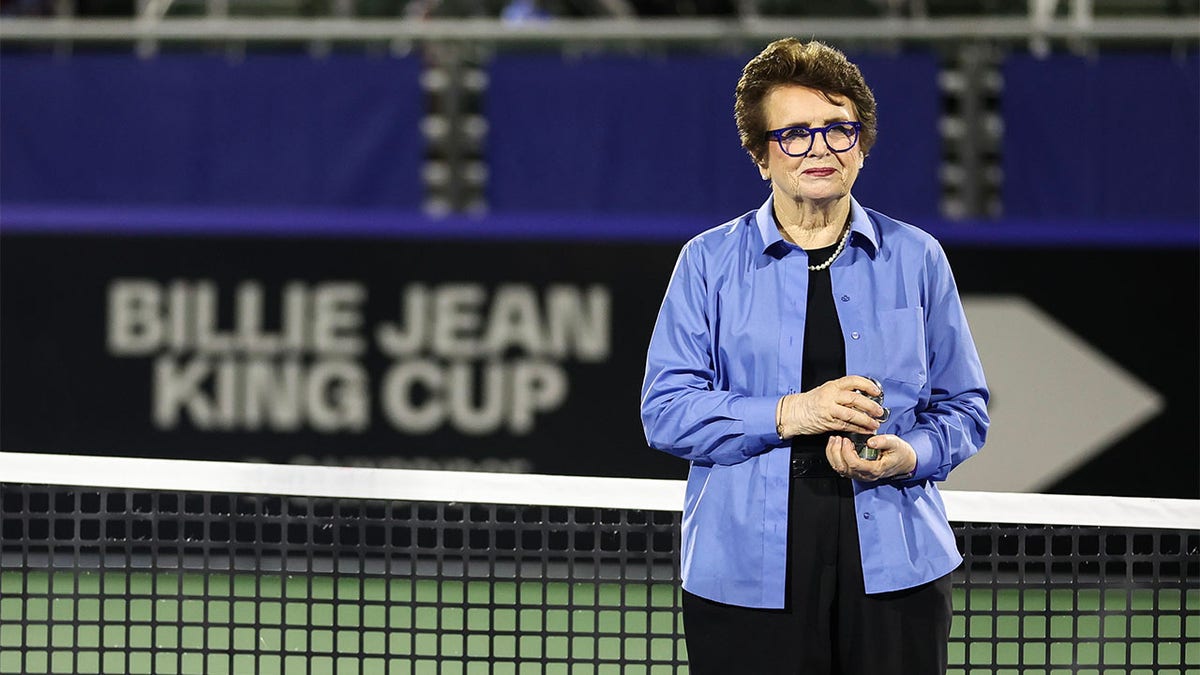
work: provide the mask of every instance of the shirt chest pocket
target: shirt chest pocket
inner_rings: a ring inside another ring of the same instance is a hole
[[[915,307],[882,311],[879,316],[881,333],[884,337],[882,344],[884,371],[883,378],[920,386],[924,385],[927,379],[928,364],[925,335],[924,313],[922,307]]]

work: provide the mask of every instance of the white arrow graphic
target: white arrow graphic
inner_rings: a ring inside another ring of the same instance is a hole
[[[1025,298],[1018,296],[965,296],[964,306],[993,398],[988,407],[992,422],[984,449],[952,472],[946,486],[954,489],[1020,492],[1039,492],[1083,464],[1110,444],[1158,413],[1163,408],[1162,396],[1142,383]]]

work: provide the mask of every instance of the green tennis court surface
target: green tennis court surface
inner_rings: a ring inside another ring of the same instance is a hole
[[[949,653],[950,672],[969,675],[986,666],[986,673],[1010,675],[1086,673],[1107,675],[1200,674],[1200,590],[1192,589],[1185,594],[1177,589],[1082,590],[992,589],[954,590],[954,616]],[[1179,644],[1186,637],[1186,648]]]
[[[679,672],[668,663],[685,653],[673,584],[506,581],[447,581],[292,575],[7,571],[0,575],[0,673],[265,673],[412,674],[539,673],[638,675]],[[1161,673],[1200,674],[1200,590],[1061,591],[1032,588],[1018,590],[956,589],[950,654],[951,674]]]

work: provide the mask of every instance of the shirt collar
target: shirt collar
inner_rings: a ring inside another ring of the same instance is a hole
[[[771,248],[785,241],[776,225],[773,210],[774,196],[772,192],[755,214],[755,222],[761,238],[762,246],[762,252],[766,253]],[[865,209],[851,195],[850,220],[851,232],[856,233],[867,240],[874,249],[878,250],[878,242],[875,228]]]

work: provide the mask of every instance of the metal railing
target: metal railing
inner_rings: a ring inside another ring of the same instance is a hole
[[[117,42],[151,40],[167,42],[192,41],[294,42],[298,41],[395,42],[405,47],[413,43],[454,42],[483,43],[497,45],[584,43],[703,44],[759,44],[787,35],[812,35],[834,41],[962,42],[976,40],[1024,41],[1031,40],[1189,42],[1200,41],[1200,22],[1166,17],[1085,18],[1029,17],[961,17],[915,18],[905,17],[793,19],[784,17],[712,18],[557,18],[540,22],[510,23],[494,18],[328,18],[206,16],[197,18],[145,15],[139,18],[51,17],[9,17],[0,19],[0,43],[60,41]]]

